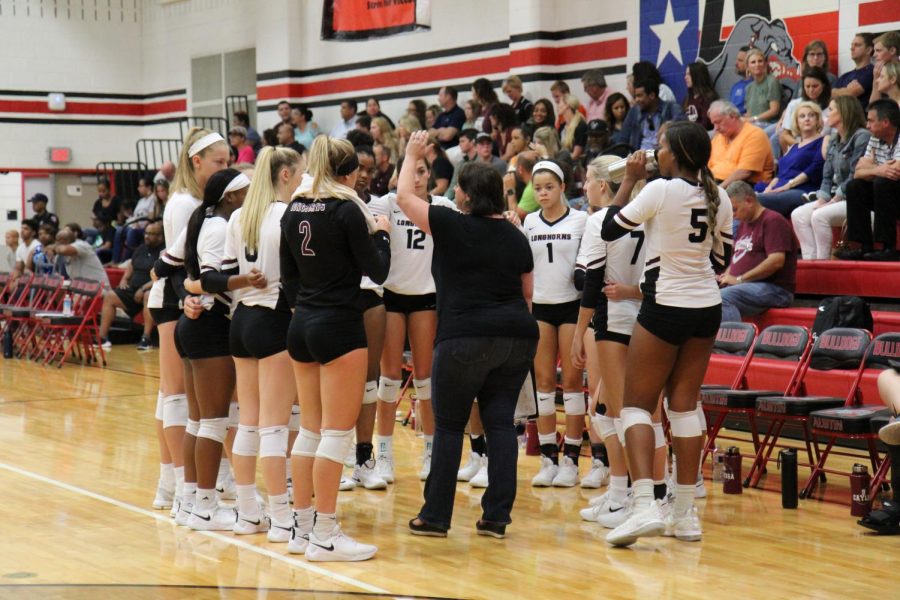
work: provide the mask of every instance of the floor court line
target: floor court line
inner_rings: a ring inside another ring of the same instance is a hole
[[[333,580],[372,593],[386,595],[392,595],[386,590],[366,583],[357,579],[336,573],[310,563],[215,532],[207,531],[196,531],[192,533],[203,535],[239,548],[247,550]],[[98,493],[44,476],[15,466],[0,462],[0,469],[75,493],[102,502],[160,521],[173,523],[168,516],[132,505]]]

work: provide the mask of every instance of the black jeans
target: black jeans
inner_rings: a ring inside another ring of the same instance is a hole
[[[900,205],[900,182],[876,176],[873,180],[854,179],[847,184],[847,240],[861,243],[864,250],[873,249],[873,241],[883,243],[885,248],[893,250],[896,246],[896,231],[898,212]],[[870,217],[870,211],[874,211],[874,237]]]
[[[468,421],[473,401],[476,396],[487,440],[489,486],[482,497],[483,520],[501,524],[511,523],[510,514],[516,495],[516,478],[518,447],[514,423],[514,412],[522,385],[534,359],[537,339],[473,337],[444,340],[437,345],[434,352],[432,371],[432,401],[435,423],[431,470],[424,489],[425,502],[418,517],[429,524],[449,529],[451,521],[465,427]]]

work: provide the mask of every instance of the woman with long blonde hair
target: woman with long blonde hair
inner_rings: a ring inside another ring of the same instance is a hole
[[[583,154],[587,136],[587,125],[583,116],[580,111],[581,104],[577,97],[571,94],[564,97],[558,108],[558,113],[563,121],[559,131],[562,148],[570,152],[572,160],[578,160]]]
[[[391,151],[391,163],[396,163],[399,155],[399,141],[394,129],[385,117],[373,117],[370,127],[370,131],[375,141]]]

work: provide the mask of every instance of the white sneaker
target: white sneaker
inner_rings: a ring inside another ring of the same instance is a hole
[[[291,538],[288,543],[288,551],[292,554],[304,554],[308,548],[310,533],[301,532],[299,528],[295,526],[292,531]]]
[[[609,469],[598,459],[593,459],[592,462],[591,469],[586,477],[581,480],[581,488],[596,489],[608,484],[609,480]]]
[[[376,457],[376,472],[381,478],[389,484],[394,483],[394,465],[392,456],[382,454]]]
[[[707,497],[707,492],[702,474],[698,474],[698,478],[695,487],[695,491],[694,495],[695,499],[702,499]]]
[[[638,510],[633,510],[631,514],[626,520],[607,535],[606,541],[615,546],[628,546],[634,544],[638,538],[661,535],[666,529],[660,513],[660,507],[658,501],[652,501],[649,506]]]
[[[605,493],[591,500],[588,508],[582,509],[579,512],[581,519],[590,522],[597,522],[600,515],[607,513],[610,502],[610,498],[608,493]]]
[[[254,514],[237,512],[237,518],[232,531],[237,535],[249,535],[268,531],[270,524],[268,517],[264,513],[261,508]]]
[[[174,489],[167,489],[160,480],[158,484],[155,497],[152,504],[153,508],[159,510],[171,509],[173,505]]]
[[[182,501],[179,503],[179,507],[178,512],[175,517],[175,521],[176,525],[183,526],[187,526],[193,510],[193,503],[186,503]]]
[[[270,519],[270,526],[267,535],[267,540],[272,543],[284,543],[290,540],[292,536],[292,531],[295,525],[293,518],[291,520],[284,523],[278,523]]]
[[[551,482],[554,487],[573,487],[579,483],[578,466],[571,458],[564,456],[562,464],[559,465],[558,472]]]
[[[631,515],[630,499],[623,504],[609,500],[604,510],[598,511],[596,522],[606,529],[615,529],[624,523]]]
[[[550,487],[552,484],[559,471],[559,466],[553,463],[553,461],[545,456],[541,456],[541,468],[537,475],[532,480],[532,486],[537,487]]]
[[[457,481],[469,482],[478,472],[481,467],[481,455],[475,452],[470,452],[470,455],[468,463],[458,471]]]
[[[236,511],[232,508],[221,507],[205,513],[199,512],[195,504],[195,508],[187,522],[187,526],[193,530],[202,531],[232,531],[236,522]]]
[[[175,519],[180,509],[181,501],[179,497],[174,497],[169,515],[171,518]]]
[[[486,456],[480,458],[481,466],[475,476],[471,478],[470,483],[471,487],[476,488],[487,488],[489,484],[488,475],[488,459]]]
[[[669,512],[665,519],[665,530],[664,535],[675,538],[682,541],[702,541],[702,531],[696,506],[692,506],[690,510],[680,514],[676,514],[673,506]]]
[[[370,459],[363,464],[355,466],[352,479],[355,484],[369,490],[379,490],[387,488],[387,483],[376,471],[376,464],[374,460]]]
[[[341,528],[336,525],[331,535],[325,539],[318,538],[313,531],[309,537],[309,542],[305,551],[306,560],[317,562],[346,561],[361,561],[371,559],[378,549],[373,545],[359,543],[342,532]]]
[[[339,486],[339,491],[350,491],[356,488],[356,483],[351,475],[351,478],[342,474]]]
[[[221,482],[216,484],[216,490],[220,500],[231,501],[236,500],[236,483],[230,469],[229,469]]]
[[[425,481],[430,473],[431,467],[431,462],[432,456],[430,452],[423,455],[422,467],[419,473],[419,478],[421,481]]]

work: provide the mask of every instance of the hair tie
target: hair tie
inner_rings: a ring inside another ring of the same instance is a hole
[[[189,147],[188,154],[189,157],[193,157],[206,148],[217,142],[221,141],[224,142],[224,138],[218,133],[213,132],[204,136],[195,142]]]
[[[358,158],[355,152],[350,155],[350,157],[338,166],[335,170],[337,176],[347,176],[354,172],[359,166]]]
[[[240,173],[232,179],[227,185],[222,194],[219,200],[221,200],[227,193],[240,190],[249,186],[251,182],[249,178],[243,173]]]
[[[536,163],[532,171],[532,176],[533,176],[542,170],[548,170],[557,175],[560,181],[564,182],[565,180],[562,169],[554,162],[544,160]]]

